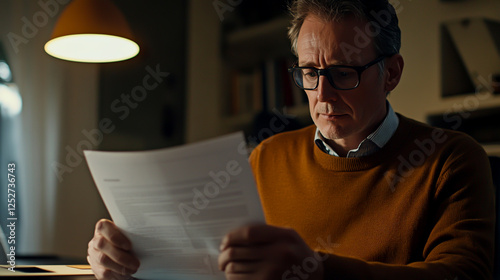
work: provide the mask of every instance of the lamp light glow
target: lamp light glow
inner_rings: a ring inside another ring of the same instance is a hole
[[[74,34],[60,37],[53,39],[46,43],[45,50],[48,54],[61,59],[79,62],[100,63],[111,62],[125,60],[136,56],[139,52],[139,46],[131,40],[126,38],[116,36],[101,34]]]
[[[73,0],[65,9],[61,14],[56,24],[51,38],[45,45],[44,49],[48,54],[57,58],[67,60],[79,62],[96,63],[114,62],[129,59],[137,55],[140,49],[138,44],[134,40],[132,33],[124,16],[114,4],[111,0]]]

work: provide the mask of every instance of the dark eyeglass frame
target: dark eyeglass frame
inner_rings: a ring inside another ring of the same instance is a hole
[[[300,88],[304,90],[314,90],[318,88],[319,82],[319,78],[321,75],[326,76],[331,85],[336,89],[341,90],[351,90],[356,88],[360,85],[361,81],[361,75],[365,70],[374,65],[380,62],[390,55],[381,55],[374,60],[370,62],[363,66],[358,66],[336,65],[324,69],[320,69],[313,67],[297,67],[297,63],[292,67],[288,68],[288,72],[292,74],[292,78],[295,84]],[[358,74],[358,83],[354,87],[348,88],[340,88],[336,86],[333,79],[330,74],[330,70],[335,68],[347,68],[355,70]],[[314,88],[305,88],[299,85],[295,78],[293,73],[298,70],[302,70],[304,69],[308,69],[316,72],[317,76],[318,76],[316,84]]]

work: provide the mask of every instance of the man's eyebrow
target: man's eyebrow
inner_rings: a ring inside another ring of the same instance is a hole
[[[300,67],[311,67],[318,68],[316,64],[312,62],[300,62],[299,60],[298,65]],[[336,66],[348,66],[349,64],[347,62],[343,61],[336,61],[335,63],[329,64],[328,63],[327,68],[329,67]]]
[[[299,67],[315,67],[316,65],[314,63],[310,62],[300,62],[300,61],[297,63]]]

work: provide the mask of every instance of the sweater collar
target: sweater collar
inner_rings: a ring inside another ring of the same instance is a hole
[[[380,150],[369,155],[368,156],[348,158],[331,156],[322,151],[318,146],[313,144],[313,153],[314,160],[324,168],[333,171],[357,171],[369,169],[379,164],[388,158],[394,157],[399,150],[401,143],[407,142],[410,133],[412,129],[412,124],[410,120],[398,114],[396,114],[399,120],[399,124],[394,134],[384,146]]]

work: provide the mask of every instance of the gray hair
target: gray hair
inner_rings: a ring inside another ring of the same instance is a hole
[[[370,24],[367,28],[375,28],[375,32],[370,31],[371,35],[374,39],[374,46],[378,55],[390,55],[399,53],[401,45],[401,33],[398,24],[398,19],[393,6],[386,0],[294,0],[289,9],[293,19],[289,28],[288,35],[291,41],[293,53],[297,56],[297,42],[300,30],[305,19],[309,15],[314,15],[326,21],[340,21],[344,16],[353,15],[358,18],[365,20]]]

